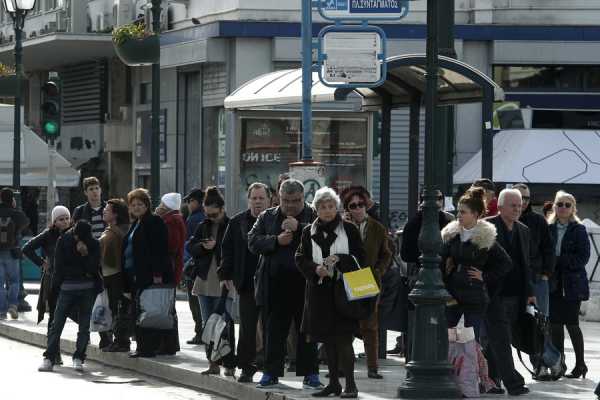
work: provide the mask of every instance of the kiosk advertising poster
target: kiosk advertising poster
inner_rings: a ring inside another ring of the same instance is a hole
[[[289,171],[289,164],[301,159],[301,119],[299,115],[282,117],[256,115],[258,116],[241,116],[241,154],[240,158],[241,190],[245,202],[245,189],[254,182],[259,181],[276,188],[279,174]],[[325,183],[339,191],[351,185],[366,185],[368,125],[368,116],[319,116],[317,112],[313,119],[313,151],[314,159],[324,164],[326,173]],[[314,182],[306,186],[306,197],[309,201],[321,184]]]

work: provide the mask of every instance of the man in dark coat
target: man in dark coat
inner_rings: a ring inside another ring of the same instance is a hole
[[[304,187],[299,180],[290,179],[283,182],[280,189],[280,206],[269,209],[262,213],[248,235],[248,246],[251,252],[260,256],[259,266],[256,276],[256,303],[261,308],[265,339],[265,364],[264,373],[258,387],[263,388],[271,388],[278,385],[278,377],[283,376],[286,340],[292,320],[294,320],[297,332],[301,325],[305,294],[306,281],[297,268],[295,262],[295,254],[300,242],[302,229],[315,219],[314,211],[304,203]],[[319,389],[322,387],[318,377],[317,349],[315,344],[309,344],[300,332],[297,344],[297,376],[305,376],[304,383],[305,388]]]
[[[409,283],[408,294],[414,285],[416,276],[421,265],[420,259],[421,255],[418,241],[422,226],[423,218],[423,212],[422,208],[423,202],[423,195],[421,192],[419,210],[416,215],[409,220],[404,227],[402,236],[402,240],[400,252],[401,259],[407,264]],[[440,231],[448,224],[455,219],[453,215],[444,211],[443,210],[445,198],[441,190],[436,190],[436,204],[438,208],[438,218]],[[401,354],[403,346],[398,336],[395,348],[388,351],[388,354]],[[405,297],[409,309],[413,311],[414,307]]]
[[[524,386],[524,378],[515,370],[511,346],[512,341],[511,334],[513,326],[517,325],[520,315],[525,308],[526,304],[535,303],[534,291],[531,277],[530,258],[530,236],[529,229],[522,223],[518,221],[521,213],[522,203],[521,193],[515,189],[504,189],[500,194],[498,200],[499,215],[486,219],[497,227],[497,241],[511,257],[513,268],[505,277],[499,295],[491,297],[486,316],[487,332],[489,339],[491,354],[491,378],[501,378],[510,395],[520,395],[528,393],[529,389]]]
[[[260,183],[254,183],[249,186],[247,193],[248,201],[248,209],[234,216],[230,221],[224,235],[222,246],[222,262],[217,272],[221,281],[225,281],[228,289],[235,288],[239,296],[240,320],[239,339],[237,349],[237,365],[243,371],[237,382],[249,383],[257,370],[256,361],[256,344],[257,326],[259,314],[254,295],[254,277],[258,263],[258,256],[248,251],[248,233],[254,225],[258,217],[267,207],[270,202],[268,185]]]
[[[191,191],[183,200],[187,203],[189,213],[186,220],[186,230],[187,234],[186,243],[184,247],[184,263],[190,261],[192,257],[187,250],[187,244],[195,232],[199,224],[203,222],[205,218],[204,211],[202,205],[204,198],[204,190],[197,188]],[[187,278],[184,273],[185,284],[187,292],[188,303],[193,319],[195,336],[186,342],[188,344],[198,345],[202,344],[201,335],[202,337],[202,320],[198,297],[192,294],[194,280]]]

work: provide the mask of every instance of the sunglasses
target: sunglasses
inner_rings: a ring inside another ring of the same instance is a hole
[[[572,204],[567,202],[557,202],[556,205],[559,208],[567,208],[567,209],[572,207]]]
[[[528,196],[522,196],[522,200],[525,201],[530,201],[530,197]]]
[[[222,213],[218,212],[216,213],[206,213],[206,217],[209,219],[217,219],[220,215]]]
[[[350,210],[354,210],[360,208],[365,208],[366,206],[364,202],[361,202],[357,203],[352,203],[348,205],[348,207]]]
[[[440,195],[441,196],[436,196],[436,200],[439,201],[440,201],[444,200],[444,196]]]

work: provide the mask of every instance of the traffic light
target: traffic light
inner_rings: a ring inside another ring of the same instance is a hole
[[[41,109],[42,133],[49,139],[57,138],[60,134],[62,112],[61,107],[62,102],[59,82],[55,79],[51,79],[42,86],[42,104]]]

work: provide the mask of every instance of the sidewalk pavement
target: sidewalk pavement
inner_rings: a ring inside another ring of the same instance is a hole
[[[310,391],[302,390],[302,378],[289,375],[279,380],[284,388],[271,391],[258,390],[254,384],[242,384],[223,376],[203,376],[199,373],[208,367],[203,346],[188,345],[184,342],[193,336],[193,323],[187,302],[178,301],[177,306],[181,346],[182,350],[175,356],[161,356],[151,359],[131,359],[122,353],[103,353],[97,349],[99,338],[98,333],[92,333],[88,357],[101,363],[134,371],[181,385],[219,394],[233,399],[250,400],[296,400],[312,398]],[[600,377],[600,323],[581,322],[586,345],[586,361],[589,368],[588,380],[576,380],[562,379],[557,382],[535,382],[520,364],[515,362],[533,393],[520,398],[527,399],[566,399],[595,400],[594,390],[595,384]],[[404,362],[402,358],[392,356],[385,360],[380,360],[380,372],[384,376],[384,380],[371,380],[366,378],[366,365],[364,359],[358,360],[355,367],[360,399],[388,399],[397,398],[397,388],[403,382],[405,374]],[[46,346],[46,320],[36,326],[37,311],[22,313],[19,319],[14,321],[9,320],[0,322],[0,335],[41,347]],[[77,325],[70,321],[66,324],[62,337],[61,348],[64,353],[72,354],[76,337]],[[571,369],[574,364],[574,356],[570,342],[567,338],[566,343],[567,364]],[[388,333],[388,349],[394,346],[396,336],[393,331]],[[357,354],[364,351],[361,341],[355,340],[355,350]],[[30,295],[26,298],[33,306],[37,303],[37,295]],[[326,384],[326,367],[321,365],[321,380]],[[508,396],[486,395],[482,398],[504,398]],[[37,365],[31,365],[32,373],[37,373]],[[258,372],[254,380],[261,378]],[[40,364],[42,360],[42,353],[40,349]],[[239,369],[235,375],[239,376]]]

